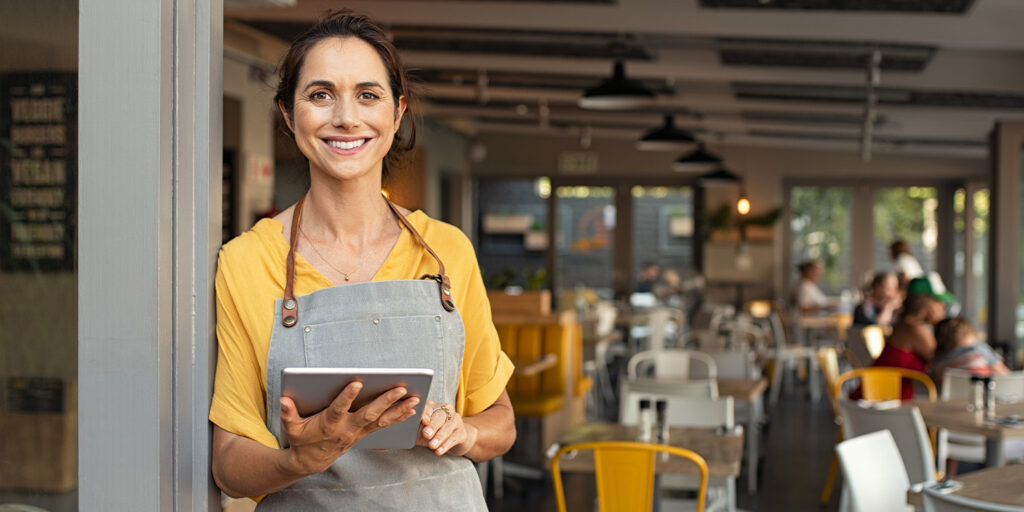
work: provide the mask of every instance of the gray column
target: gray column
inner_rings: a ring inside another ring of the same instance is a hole
[[[1024,149],[1024,122],[1001,122],[996,124],[991,154],[993,169],[990,214],[991,218],[988,305],[990,342],[1011,342],[1011,358],[1016,358],[1020,344],[1015,335],[1016,310],[1020,295],[1019,283],[1020,271],[1020,219],[1022,156]]]
[[[79,497],[80,510],[210,510],[218,507],[209,476],[209,428],[206,419],[212,372],[212,268],[220,231],[220,105],[221,5],[219,0],[83,1],[80,10],[79,57],[79,381]]]

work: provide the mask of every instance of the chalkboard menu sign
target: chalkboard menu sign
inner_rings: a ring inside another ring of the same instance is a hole
[[[0,73],[0,271],[68,271],[74,269],[75,258],[77,170],[77,73]]]

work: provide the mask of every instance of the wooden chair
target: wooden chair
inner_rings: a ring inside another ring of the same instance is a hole
[[[566,445],[558,451],[552,461],[552,478],[559,512],[567,512],[560,469],[560,459],[564,454],[574,451],[589,450],[593,451],[599,510],[603,512],[619,512],[645,510],[652,510],[654,493],[655,469],[658,453],[665,453],[690,460],[700,469],[700,482],[697,498],[697,512],[703,512],[709,475],[707,464],[701,456],[692,451],[671,446],[645,443],[606,441]]]

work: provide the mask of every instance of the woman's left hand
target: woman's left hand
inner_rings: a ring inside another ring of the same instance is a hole
[[[438,456],[448,453],[457,456],[465,455],[472,448],[476,442],[478,431],[475,426],[465,423],[451,404],[439,404],[428,400],[425,405],[423,414],[421,418],[421,428],[416,444],[420,446],[428,447]]]

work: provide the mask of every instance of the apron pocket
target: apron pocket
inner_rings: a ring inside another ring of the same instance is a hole
[[[383,367],[410,368],[432,368],[435,372],[435,380],[443,374],[444,362],[442,324],[438,316],[423,315],[399,317],[379,317],[310,325],[303,329],[303,340],[306,363],[308,367],[351,367],[360,368]]]

